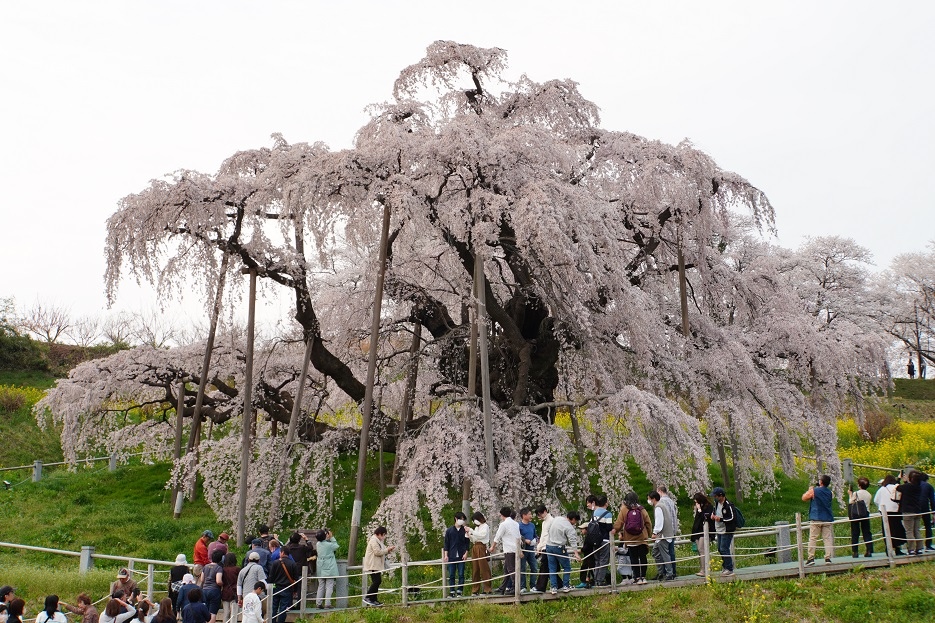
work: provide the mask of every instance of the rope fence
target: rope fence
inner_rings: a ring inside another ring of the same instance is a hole
[[[564,583],[563,561],[573,567],[568,574],[583,573],[575,551],[538,553],[539,568],[535,571],[523,564],[525,551],[520,540],[514,554],[514,570],[507,575],[503,552],[477,558],[491,566],[491,578],[474,577],[470,570],[474,557],[446,562],[441,558],[411,562],[404,551],[399,562],[390,565],[383,572],[389,576],[378,592],[378,599],[386,599],[386,604],[407,606],[414,601],[450,600],[453,592],[462,591],[452,599],[491,599],[498,602],[538,599],[561,583],[565,592],[574,591],[574,582]],[[684,551],[691,541],[683,535],[675,538],[676,558],[668,563],[648,555],[644,567],[626,555],[633,543],[618,541],[614,535],[586,555],[592,577],[606,577],[606,584],[594,588],[601,591],[639,590],[656,566],[655,580],[667,580],[665,564],[680,572],[675,581],[682,583],[711,582],[722,558],[713,543],[718,533],[710,533],[706,521],[697,551]],[[778,522],[773,526],[743,528],[734,532],[729,552],[738,574],[759,577],[774,575],[797,575],[803,579],[812,562],[805,553],[812,540],[811,526],[797,513],[794,523]],[[829,543],[834,570],[844,570],[855,565],[867,566],[867,555],[856,553],[859,548],[872,548],[873,566],[895,566],[906,562],[935,559],[935,551],[916,545],[917,555],[899,557],[900,549],[906,543],[925,543],[924,530],[916,542],[913,535],[892,534],[891,518],[885,510],[864,519],[837,518],[831,523],[833,537]],[[89,546],[79,552],[0,542],[1,547],[80,557],[80,572],[92,568],[95,559],[121,561],[146,589],[145,593],[154,603],[168,591],[166,574],[174,562],[98,554]],[[269,587],[263,600],[266,623],[273,623],[273,599],[289,591],[286,611],[299,614],[300,619],[320,610],[316,591],[319,578],[310,575],[306,566],[301,577],[289,586],[276,591]],[[339,573],[333,577],[335,590],[329,601],[340,610],[371,607],[364,601],[371,573],[359,566],[348,568],[344,561],[338,561]],[[869,522],[877,529],[868,541],[854,540],[850,525],[856,522]],[[449,566],[464,564],[464,580],[451,587],[448,583]],[[221,623],[237,623],[241,614],[235,600],[225,616],[217,618]],[[934,513],[901,514],[899,519],[909,519],[909,526]],[[479,594],[484,585],[492,587],[499,583],[499,591],[493,595]],[[546,571],[550,556],[557,564],[557,574]],[[816,532],[813,545],[815,551],[824,544]],[[541,589],[545,574],[552,589]],[[837,556],[840,549],[850,550],[847,557]],[[636,584],[637,567],[644,581]],[[720,581],[732,581],[738,578],[733,576]],[[501,563],[505,568],[493,572]]]

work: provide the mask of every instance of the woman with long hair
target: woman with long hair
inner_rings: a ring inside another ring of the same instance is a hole
[[[647,584],[646,575],[649,536],[652,532],[652,522],[646,510],[639,503],[639,496],[631,490],[626,495],[611,533],[619,534],[627,549],[634,575],[633,584]],[[628,521],[628,517],[632,514],[633,518]],[[637,528],[641,532],[636,532]]]
[[[881,482],[881,486],[875,495],[873,501],[880,511],[887,510],[887,529],[895,555],[899,556],[906,555],[901,549],[906,540],[906,535],[899,508],[899,498],[896,490],[897,480],[892,474],[887,474]]]
[[[714,511],[714,508],[707,496],[700,491],[693,496],[694,504],[694,515],[691,538],[691,542],[695,544],[699,558],[700,570],[695,574],[705,578],[707,571],[706,562],[707,554],[710,544],[710,539],[715,533],[715,527],[711,516]],[[708,525],[708,539],[704,539],[704,528],[706,522]]]
[[[68,623],[67,619],[63,613],[59,611],[59,599],[57,595],[48,595],[45,599],[44,609],[36,616],[36,623],[45,623],[49,622],[60,623]]]
[[[15,598],[9,603],[7,612],[8,616],[7,623],[23,623],[22,617],[24,612],[25,602],[22,598]]]
[[[167,597],[161,600],[158,606],[158,610],[150,623],[176,623],[177,619],[173,607],[172,600]]]
[[[233,613],[233,605],[237,600],[236,590],[238,575],[240,570],[237,564],[237,556],[232,552],[228,552],[224,557],[222,563],[222,576],[221,595],[222,613],[221,618],[225,623]]]

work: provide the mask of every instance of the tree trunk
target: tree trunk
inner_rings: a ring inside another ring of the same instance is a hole
[[[717,457],[720,468],[722,478],[723,486],[727,490],[730,486],[729,472],[725,448],[722,441],[718,439],[716,449],[717,453]]]
[[[280,465],[270,501],[270,507],[267,524],[271,528],[276,525],[281,516],[280,506],[282,490],[288,480],[292,462],[292,449],[295,439],[298,422],[300,418],[302,401],[307,378],[311,351],[313,347],[312,343],[313,337],[306,345],[303,361],[302,372],[296,392],[296,396],[287,432],[284,449],[280,458]]]
[[[374,297],[367,379],[365,389],[362,413],[362,427],[359,448],[355,490],[347,557],[347,566],[353,566],[356,561],[357,550],[362,510],[362,499],[366,466],[369,431],[372,416],[373,398],[373,390],[375,375],[383,292],[387,260],[387,252],[390,211],[388,204],[384,204],[378,270]]]
[[[579,472],[584,479],[589,472],[587,467],[579,423],[576,412],[576,408],[569,408],[569,413],[572,426],[573,437],[579,468]]]
[[[226,280],[226,275],[230,256],[225,253],[222,257],[215,299],[212,311],[209,331],[203,361],[194,411],[193,421],[187,446],[186,454],[191,452],[200,444],[201,428],[201,415],[208,378],[209,369],[217,328]],[[197,476],[193,481],[190,496],[194,500],[197,483]],[[177,519],[180,515],[180,509],[177,504],[175,515]]]
[[[398,486],[400,473],[399,447],[402,440],[406,433],[406,428],[411,418],[414,408],[415,390],[418,376],[419,352],[421,341],[422,324],[418,321],[414,323],[413,336],[409,352],[410,359],[407,375],[400,420],[400,429],[397,437],[395,457],[391,481],[391,486]]]

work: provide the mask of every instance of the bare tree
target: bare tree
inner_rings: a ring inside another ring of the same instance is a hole
[[[132,316],[126,312],[118,312],[105,320],[102,324],[102,333],[104,338],[112,345],[130,345],[133,334]]]
[[[68,334],[74,341],[79,346],[87,348],[93,346],[102,336],[102,322],[99,316],[82,316],[75,321]]]
[[[130,323],[130,334],[137,343],[151,346],[155,348],[166,348],[172,343],[178,343],[177,336],[177,330],[164,314],[160,314],[152,309],[133,313]]]
[[[56,343],[58,339],[64,335],[72,325],[68,308],[55,304],[44,304],[37,299],[33,305],[26,313],[20,321],[20,326],[26,331],[44,340],[50,344]]]

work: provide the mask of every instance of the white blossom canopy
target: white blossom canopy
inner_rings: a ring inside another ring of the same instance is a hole
[[[372,118],[357,134],[354,149],[335,152],[320,144],[290,144],[277,135],[272,147],[236,153],[213,176],[184,170],[124,199],[108,223],[106,287],[113,297],[124,272],[155,283],[163,294],[198,283],[211,290],[223,254],[294,294],[296,319],[313,345],[312,366],[352,401],[363,402],[360,344],[366,337],[381,210],[388,205],[392,216],[380,361],[386,385],[402,384],[408,356],[402,340],[416,322],[428,330],[419,347],[421,396],[455,395],[459,401],[434,413],[400,445],[405,476],[376,516],[396,520],[399,529],[419,530],[413,508],[427,498],[433,521],[444,526],[443,509],[464,475],[480,478],[482,456],[462,429],[477,416],[473,404],[462,402],[467,382],[469,320],[475,258],[481,258],[490,330],[491,391],[504,441],[498,445],[498,466],[512,477],[498,479],[496,492],[474,484],[475,502],[573,499],[582,491],[585,474],[567,478],[555,457],[570,457],[567,432],[554,424],[558,406],[577,403],[582,432],[572,442],[594,456],[600,486],[618,501],[629,486],[628,463],[633,460],[652,479],[685,490],[708,486],[707,448],[730,447],[737,479],[745,492],[769,490],[776,466],[793,469],[792,454],[808,447],[836,469],[834,418],[847,409],[859,409],[867,388],[886,381],[880,342],[847,323],[818,316],[777,253],[759,234],[773,231],[774,211],[763,192],[685,141],[675,146],[600,127],[597,105],[583,98],[571,80],[504,82],[505,51],[440,41],[429,46],[424,60],[401,71],[390,102],[374,106]],[[511,478],[533,463],[543,481],[523,490]],[[390,405],[374,425],[377,438],[389,437]],[[445,443],[468,449],[443,458]],[[683,290],[689,331],[683,332]]]

